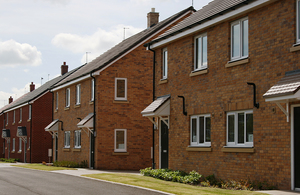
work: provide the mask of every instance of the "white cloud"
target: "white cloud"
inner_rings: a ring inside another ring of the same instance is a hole
[[[99,28],[94,34],[90,35],[82,36],[74,34],[62,33],[55,36],[52,40],[52,44],[56,46],[70,51],[76,53],[82,53],[83,55],[82,59],[82,63],[85,63],[86,59],[86,52],[91,52],[88,55],[88,61],[90,61],[123,40],[124,34],[124,27],[126,27],[125,34],[125,39],[143,30],[141,29],[132,27],[132,26],[118,25],[113,27],[109,32]]]
[[[68,5],[66,4],[70,3],[71,0],[39,0],[42,1],[47,2],[58,5],[58,4],[63,5]]]
[[[41,52],[37,50],[37,48],[26,43],[21,44],[13,40],[7,40],[9,41],[0,42],[0,66],[18,66],[22,65],[37,66],[41,64],[42,63],[41,56]]]

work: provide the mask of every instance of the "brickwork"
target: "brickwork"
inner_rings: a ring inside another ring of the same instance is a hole
[[[168,53],[168,82],[164,84],[158,84],[162,76],[162,48],[156,49],[156,97],[171,94],[171,108],[169,136],[169,168],[187,171],[195,170],[204,175],[215,174],[216,177],[224,179],[247,179],[265,181],[277,185],[279,189],[290,189],[291,183],[291,123],[286,121],[286,117],[280,109],[273,103],[267,103],[263,97],[264,93],[284,76],[285,72],[300,69],[299,61],[300,57],[300,52],[290,52],[290,48],[295,44],[296,22],[296,12],[295,1],[282,0],[219,24],[202,31],[176,41],[167,45]],[[254,153],[225,152],[221,151],[226,144],[226,113],[230,111],[243,110],[253,110],[254,140]],[[241,18],[247,16],[249,21],[249,62],[241,65],[226,68],[225,66],[230,59],[230,26],[231,22]],[[211,152],[193,152],[185,150],[190,144],[190,115],[211,114]],[[207,33],[208,41],[208,72],[197,76],[189,77],[194,65],[194,37],[203,33]],[[257,87],[257,100],[260,105],[259,109],[253,107],[253,87],[248,85],[247,82],[254,82]],[[158,135],[160,131],[156,130],[155,155],[157,169],[159,164],[159,155],[158,150],[159,144]],[[188,116],[182,115],[182,99],[176,97],[179,95],[185,96]]]
[[[93,102],[91,102],[91,78],[85,80],[74,84],[67,87],[70,88],[70,107],[66,109],[66,88],[60,89],[54,92],[54,112],[53,119],[60,119],[63,123],[63,132],[60,127],[58,133],[58,153],[57,160],[60,161],[66,160],[67,161],[73,161],[79,163],[86,160],[89,164],[90,152],[90,133],[87,134],[85,131],[78,128],[77,125],[80,121],[86,117],[89,113],[93,113]],[[75,130],[81,130],[81,149],[75,148],[75,142],[74,144],[75,137]],[[80,105],[76,105],[76,85],[81,84],[81,100]],[[65,132],[70,130],[70,148],[65,148],[64,142]],[[56,111],[56,94],[58,91],[58,108]],[[53,141],[53,149],[55,149],[55,141]]]

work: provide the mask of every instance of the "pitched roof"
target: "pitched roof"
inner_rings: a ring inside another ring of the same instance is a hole
[[[107,51],[89,63],[81,69],[73,74],[69,77],[63,80],[56,85],[57,86],[61,85],[81,77],[89,74],[94,71],[101,69],[107,66],[115,60],[117,59],[133,48],[144,42],[153,35],[160,30],[178,18],[192,11],[195,11],[193,7],[192,6],[187,8],[162,21],[150,28],[144,30],[124,40]]]
[[[25,94],[11,103],[5,106],[0,109],[0,113],[14,108],[21,105],[29,102],[40,96],[46,92],[54,85],[63,79],[67,77],[77,70],[84,66],[85,65],[78,67],[68,72],[63,75],[57,77],[47,82],[38,88],[32,91]]]
[[[300,88],[300,70],[298,70],[294,71],[286,72],[285,76],[275,85],[270,88],[263,96],[265,98],[275,97],[288,95],[292,95],[296,93]]]
[[[201,8],[201,9],[194,13],[189,17],[179,23],[164,33],[159,36],[154,40],[151,42],[158,42],[161,40],[174,35],[180,33],[193,27],[201,24],[212,19],[212,18],[220,16],[235,9],[248,3],[256,0],[215,0],[210,2],[205,6]]]
[[[141,114],[145,114],[152,113],[156,111],[158,109],[169,99],[170,99],[170,95],[165,95],[167,96],[163,96],[158,98],[154,101],[141,112]]]

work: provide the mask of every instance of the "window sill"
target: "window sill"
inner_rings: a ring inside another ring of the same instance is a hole
[[[117,156],[125,156],[129,155],[129,152],[113,152],[112,155]]]
[[[206,69],[202,69],[204,70],[199,70],[191,72],[189,76],[192,77],[204,74],[207,74],[208,72],[208,70]]]
[[[243,59],[236,61],[232,61],[226,62],[228,63],[224,66],[227,68],[240,65],[244,64],[249,63],[250,59],[249,61],[249,58],[245,58],[247,59]]]
[[[53,112],[57,113],[58,111],[58,109],[54,109],[56,110]]]
[[[300,45],[299,44],[295,44],[290,48],[290,52],[295,52],[300,50]]]
[[[194,147],[190,146],[186,148],[186,151],[192,152],[196,152],[200,151],[205,152],[211,152],[212,150],[212,148],[210,147],[198,147],[200,146]]]
[[[70,107],[65,107],[64,110],[66,111],[70,109]]]
[[[19,124],[23,122],[21,121],[18,122]]]
[[[168,79],[161,79],[158,84],[161,85],[159,84],[163,84],[168,83]]]
[[[78,108],[81,107],[81,104],[78,104],[74,105],[74,108]]]
[[[21,151],[16,152],[19,153],[19,154],[23,152]]]
[[[28,119],[27,122],[30,122],[31,120],[32,119]]]
[[[15,123],[12,123],[12,125],[15,125]]]
[[[91,105],[95,104],[93,103],[95,102],[91,100],[89,103]]]
[[[250,148],[236,147],[223,147],[222,150],[222,152],[232,152],[247,153],[253,153],[255,152],[254,148]]]
[[[73,152],[81,152],[81,148],[75,148],[74,147]]]
[[[29,151],[30,149],[31,148],[26,149]]]
[[[63,148],[63,152],[70,152],[70,148]]]
[[[122,100],[114,100],[113,103],[124,103],[128,104],[129,102],[130,101]]]
[[[11,153],[15,153],[15,151],[11,151]]]

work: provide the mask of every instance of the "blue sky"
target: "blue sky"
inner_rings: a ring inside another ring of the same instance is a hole
[[[15,99],[29,91],[29,83],[34,82],[37,87],[60,74],[60,66],[65,61],[69,66],[69,70],[76,68],[86,62],[86,52],[88,52],[88,61],[92,60],[124,39],[124,29],[126,27],[125,36],[128,37],[146,28],[147,22],[147,14],[153,7],[160,15],[160,21],[192,5],[192,1],[196,10],[198,10],[212,0],[103,0],[21,0],[0,0],[0,108],[8,103],[9,95]]]

